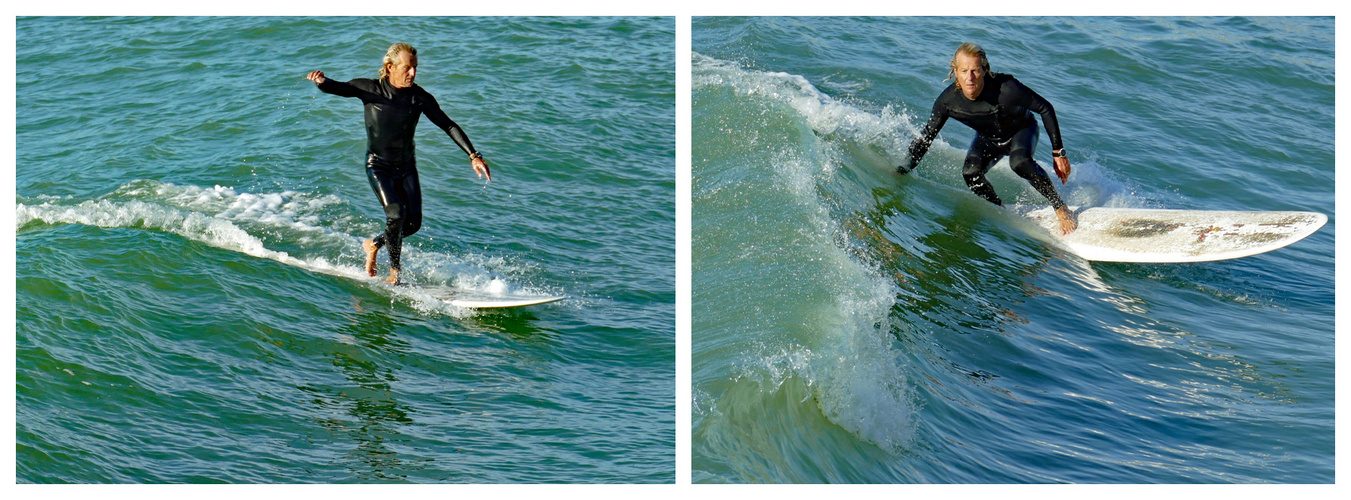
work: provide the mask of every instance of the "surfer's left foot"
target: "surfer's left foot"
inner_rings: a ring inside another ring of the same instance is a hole
[[[391,269],[390,273],[390,277],[386,281],[392,285],[396,285],[400,284],[399,271]]]
[[[1074,231],[1077,227],[1077,223],[1072,217],[1067,207],[1063,207],[1056,210],[1056,213],[1059,219],[1060,228],[1063,235],[1067,235]]]
[[[376,261],[379,249],[379,248],[375,246],[373,239],[368,239],[363,241],[362,246],[366,254],[365,269],[369,276],[374,277],[376,276]]]

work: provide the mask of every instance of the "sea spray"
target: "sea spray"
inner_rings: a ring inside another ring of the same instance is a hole
[[[695,88],[723,85],[764,107],[761,114],[774,114],[776,123],[800,123],[799,142],[768,152],[770,184],[791,196],[797,220],[805,222],[792,229],[799,236],[791,251],[805,253],[818,277],[806,281],[827,284],[830,300],[822,303],[803,303],[798,306],[804,321],[798,334],[766,332],[767,338],[745,354],[738,378],[760,379],[761,391],[776,392],[791,378],[801,378],[823,416],[863,440],[894,454],[904,451],[911,441],[913,407],[905,376],[898,368],[887,315],[894,304],[894,286],[869,265],[851,257],[848,238],[840,237],[841,228],[832,213],[837,202],[824,196],[820,186],[831,183],[842,166],[836,159],[841,153],[841,139],[894,149],[895,135],[884,132],[900,116],[890,113],[883,116],[868,114],[822,94],[801,76],[740,70],[733,64],[696,56]],[[748,184],[726,188],[749,190],[761,189]],[[701,196],[715,195],[724,187],[714,187]],[[746,181],[757,184],[766,180],[753,178]],[[716,407],[716,401],[708,401],[708,408]]]
[[[361,238],[327,226],[335,223],[340,226],[351,217],[326,218],[328,208],[347,204],[335,195],[314,195],[289,191],[278,193],[249,193],[222,186],[200,187],[141,180],[124,184],[104,198],[68,205],[45,197],[39,204],[16,204],[16,225],[21,229],[34,223],[57,224],[78,224],[109,228],[122,227],[167,232],[213,247],[271,260],[310,271],[369,282],[380,292],[406,302],[421,312],[462,317],[473,315],[475,311],[455,307],[415,287],[390,287],[365,274],[359,263]],[[471,256],[469,260],[437,252],[427,252],[406,243],[407,268],[404,279],[488,294],[548,295],[559,291],[511,284],[502,274],[527,270],[532,266],[511,265],[505,258]],[[270,248],[263,238],[250,233],[252,227],[301,248],[305,256]]]

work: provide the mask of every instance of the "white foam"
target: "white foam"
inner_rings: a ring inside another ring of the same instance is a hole
[[[695,53],[693,87],[728,86],[741,93],[768,97],[782,101],[794,109],[817,134],[836,137],[881,155],[885,167],[892,167],[908,157],[909,143],[918,135],[929,116],[918,117],[888,105],[874,112],[835,99],[821,92],[804,77],[781,72],[766,72],[746,70],[731,62],[719,60]],[[1096,162],[1089,152],[1075,160],[1069,183],[1061,186],[1047,157],[1038,161],[1052,178],[1061,196],[1069,205],[1147,208],[1149,203],[1136,188],[1111,176],[1108,168]],[[930,155],[936,154],[952,160],[937,169],[930,167],[913,173],[966,189],[960,175],[966,152],[965,148],[956,148],[943,141],[941,134],[930,147]],[[1015,202],[1045,203],[1045,199],[1008,167],[1008,159],[1002,159],[987,175],[999,185],[1005,199]]]
[[[315,233],[330,233],[328,229],[320,226],[322,210],[330,206],[346,203],[335,195],[313,195],[288,190],[278,193],[242,193],[231,187],[217,185],[207,188],[196,186],[183,186],[153,181],[141,181],[141,185],[127,190],[124,194],[153,194],[152,199],[161,200],[172,206],[213,214],[217,217],[233,220],[254,222],[275,227]]]
[[[803,345],[767,345],[744,362],[742,376],[763,377],[764,389],[774,391],[790,377],[802,377],[813,391],[818,407],[828,419],[866,441],[896,454],[909,446],[913,433],[913,401],[890,334],[889,314],[896,295],[893,284],[874,269],[850,256],[849,252],[837,246],[842,239],[834,237],[840,230],[817,190],[818,185],[830,182],[838,167],[840,138],[887,151],[902,148],[897,130],[910,122],[889,108],[875,115],[822,94],[802,76],[776,72],[746,71],[730,63],[695,54],[694,87],[726,86],[738,93],[765,97],[788,104],[822,140],[803,149],[772,150],[773,175],[779,176],[812,215],[812,225],[800,229],[819,245],[827,270],[820,280],[824,286],[834,286],[835,302],[813,313]]]
[[[35,220],[51,224],[78,224],[109,228],[116,227],[139,227],[172,233],[214,247],[241,253],[315,271],[350,277],[359,274],[359,269],[332,265],[322,258],[308,260],[298,259],[284,252],[267,249],[261,239],[251,235],[228,220],[199,213],[179,210],[141,201],[115,202],[107,200],[91,200],[72,206],[55,205],[48,201],[32,207],[21,203],[16,207],[17,225],[21,227]]]
[[[475,254],[455,255],[433,252],[425,252],[415,247],[404,245],[404,273],[420,282],[438,284],[482,295],[533,295],[544,296],[561,294],[561,290],[551,290],[510,283],[505,277],[527,274],[538,270],[538,266],[518,263],[500,256],[487,256]]]
[[[386,287],[380,279],[367,276],[360,265],[342,265],[325,256],[297,256],[267,248],[264,241],[238,224],[259,225],[266,231],[301,232],[301,236],[288,236],[293,242],[318,239],[327,246],[336,246],[354,255],[360,255],[360,238],[319,225],[323,221],[334,224],[333,218],[321,218],[323,208],[346,203],[335,195],[313,195],[291,191],[276,193],[249,193],[218,185],[210,187],[182,186],[154,181],[133,181],[114,191],[108,198],[135,198],[130,200],[108,199],[91,200],[74,205],[61,205],[62,198],[40,197],[37,205],[18,203],[16,209],[17,228],[36,221],[52,224],[78,224],[110,228],[117,227],[140,228],[171,233],[214,247],[275,261],[306,270],[368,282],[383,293],[406,301],[420,311],[462,317],[474,314],[473,310],[455,307],[414,287]],[[510,271],[530,267],[509,265],[503,258],[472,255],[467,259],[431,252],[423,252],[412,246],[404,245],[405,276],[417,275],[420,268],[432,284],[449,283],[462,290],[495,294],[549,295],[549,292],[513,287],[503,276],[474,265],[474,261],[491,264],[500,270]]]
[[[376,289],[395,298],[401,298],[422,312],[444,314],[456,317],[472,316],[475,311],[452,306],[414,287],[393,287],[384,285],[378,278],[367,277],[360,267],[339,265],[322,256],[305,259],[294,257],[285,252],[267,249],[262,241],[225,219],[139,201],[119,202],[100,200],[87,201],[75,206],[60,206],[47,202],[34,206],[18,204],[16,212],[19,228],[32,221],[40,221],[50,224],[78,224],[102,227],[138,227],[172,233],[214,247],[243,253],[255,257],[268,259],[310,271],[368,282]]]
[[[866,377],[852,379],[848,399],[822,401],[823,410],[841,421],[858,421],[857,432],[865,439],[895,453],[909,448],[913,437],[914,397],[907,384],[907,376],[902,366],[899,354],[892,346],[890,311],[894,304],[896,293],[891,282],[874,276],[869,280],[870,288],[860,289],[858,295],[841,297],[839,305],[842,315],[846,320],[844,327],[860,333],[846,337],[849,342],[834,344],[836,357],[840,363],[838,374],[846,368],[865,373]]]
[[[717,86],[726,86],[739,93],[768,97],[786,103],[801,116],[812,130],[821,136],[836,136],[882,154],[889,166],[894,166],[908,151],[909,141],[920,132],[914,117],[889,105],[874,113],[834,98],[820,91],[804,77],[782,72],[767,72],[746,70],[731,62],[719,60],[695,53],[692,84],[695,89]],[[935,145],[943,145],[940,139]]]

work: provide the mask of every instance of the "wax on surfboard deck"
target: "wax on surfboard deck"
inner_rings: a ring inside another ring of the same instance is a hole
[[[1070,235],[1061,235],[1057,216],[1052,208],[1045,207],[1022,214],[1043,227],[1071,252],[1089,261],[1152,263],[1176,263],[1212,261],[1239,258],[1264,253],[1290,245],[1314,233],[1326,223],[1327,216],[1312,212],[1212,211],[1096,207],[1088,208],[1070,207],[1078,226]]]

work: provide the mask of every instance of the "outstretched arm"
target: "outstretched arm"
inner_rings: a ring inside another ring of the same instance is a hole
[[[424,114],[439,128],[446,132],[449,137],[470,157],[472,167],[477,176],[492,181],[488,163],[482,158],[482,154],[477,151],[462,128],[445,114],[434,99],[428,93],[429,101],[423,109]]]
[[[326,78],[323,72],[316,70],[308,74],[306,78],[315,83],[318,89],[324,92],[344,97],[358,97],[364,99],[368,92],[357,87],[348,82],[341,82]]]

